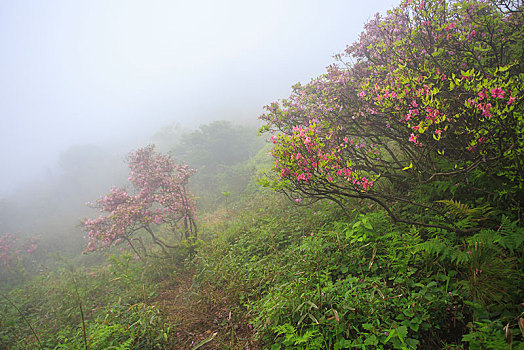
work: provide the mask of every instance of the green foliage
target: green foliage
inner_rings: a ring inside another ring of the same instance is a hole
[[[262,138],[256,138],[257,129],[253,127],[240,125],[225,121],[216,121],[209,124],[204,124],[192,132],[182,133],[179,141],[172,149],[173,156],[186,162],[197,171],[190,184],[191,191],[197,195],[199,210],[209,210],[231,199],[223,195],[224,191],[233,196],[237,196],[244,191],[256,173],[256,165],[248,162],[250,158],[255,156],[265,144]]]
[[[113,349],[161,349],[163,345],[168,345],[168,339],[171,335],[171,328],[165,324],[159,310],[153,307],[140,303],[129,306],[117,303],[108,308],[104,317],[100,317],[89,323],[88,332],[89,348],[94,350]],[[71,332],[62,332],[58,337],[59,342],[54,349],[83,349],[84,347],[80,332],[71,334]]]
[[[508,344],[508,340],[506,339],[503,325],[498,321],[481,321],[476,323],[470,327],[472,328],[471,332],[463,336],[463,341],[468,343],[470,349],[483,350],[507,350],[508,348],[517,350],[524,349],[524,342],[520,342],[511,347]]]
[[[275,327],[274,330],[278,337],[282,337],[278,343],[274,344],[271,348],[271,350],[288,349],[308,349],[310,350],[315,349],[319,349],[324,348],[325,344],[322,340],[322,338],[317,329],[310,329],[305,332],[301,335],[297,334],[296,328],[291,325],[287,323]]]
[[[320,202],[304,207],[274,201],[275,208],[259,209],[256,216],[247,215],[238,222],[229,224],[213,243],[200,252],[195,267],[201,271],[200,281],[211,283],[226,293],[232,302],[244,305],[236,310],[237,314],[250,314],[255,329],[268,349],[417,349],[462,348],[467,342],[473,350],[476,339],[488,339],[495,343],[499,341],[501,328],[486,333],[478,323],[508,324],[514,329],[519,315],[521,284],[514,281],[522,281],[522,229],[518,223],[503,219],[498,230],[482,229],[469,238],[438,229],[424,230],[391,222],[384,211],[361,213],[354,209],[344,220],[344,212],[333,215],[332,205]],[[457,220],[470,220],[473,224],[491,210],[488,206],[478,209],[453,201],[441,203],[449,206]],[[513,347],[521,346],[522,338],[514,330]],[[274,215],[275,211],[281,212],[277,219]]]
[[[125,349],[150,349],[161,348],[163,344],[167,344],[172,332],[172,326],[164,322],[164,316],[156,307],[148,305],[155,294],[157,284],[173,271],[162,271],[157,261],[138,262],[131,253],[110,256],[109,265],[90,269],[75,268],[76,287],[72,278],[70,268],[60,268],[56,270],[45,270],[27,282],[19,289],[14,289],[9,292],[9,296],[31,323],[46,349],[84,349],[84,342],[81,317],[76,291],[84,308],[87,338],[90,349],[104,349],[113,347]],[[14,308],[5,301],[0,300],[0,348],[25,349],[36,344],[29,327]]]
[[[446,207],[447,211],[451,213],[455,218],[460,219],[464,219],[464,223],[463,226],[471,226],[473,222],[478,222],[484,220],[486,220],[491,213],[492,208],[487,205],[481,207],[471,208],[468,204],[462,203],[458,201],[452,200],[441,200],[437,202],[443,203]]]

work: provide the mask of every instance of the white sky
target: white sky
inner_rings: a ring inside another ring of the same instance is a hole
[[[341,51],[358,37],[365,23],[377,12],[383,13],[397,4],[400,0],[266,0],[262,1],[240,0],[141,0],[93,0],[85,1],[63,0],[0,0],[0,196],[23,182],[35,179],[54,167],[59,153],[72,144],[117,142],[125,138],[149,136],[161,127],[177,122],[189,126],[218,119],[256,119],[263,106],[276,99],[288,97],[292,84],[307,81],[323,73],[326,66],[333,62],[332,55]]]

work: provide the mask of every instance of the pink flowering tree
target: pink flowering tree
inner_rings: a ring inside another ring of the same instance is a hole
[[[133,188],[133,192],[129,192],[125,189],[120,187],[113,187],[108,194],[90,205],[105,213],[96,219],[84,219],[81,224],[88,236],[87,251],[92,251],[108,247],[120,243],[127,243],[135,252],[138,256],[147,255],[147,250],[142,238],[141,232],[145,233],[167,255],[168,249],[176,246],[167,243],[158,235],[157,230],[160,226],[167,226],[174,236],[178,235],[180,239],[191,240],[196,239],[197,229],[195,219],[195,207],[190,194],[186,189],[188,181],[193,172],[187,165],[176,165],[168,155],[156,153],[153,145],[138,150],[130,155],[129,159],[130,175],[129,180]]]
[[[270,132],[275,162],[273,175],[267,177],[266,184],[291,196],[315,199],[328,198],[338,201],[350,197],[372,200],[384,208],[395,221],[458,230],[438,200],[461,194],[472,202],[483,200],[508,208],[522,208],[524,167],[524,121],[523,114],[524,62],[522,58],[524,38],[524,15],[521,1],[480,1],[406,0],[383,17],[378,15],[367,24],[358,41],[347,47],[343,53],[335,56],[337,63],[328,67],[327,73],[305,85],[296,84],[290,97],[270,104],[260,118],[267,123],[260,132]],[[422,218],[427,211],[440,214],[443,222],[429,223]],[[402,215],[401,207],[421,212],[420,220]]]

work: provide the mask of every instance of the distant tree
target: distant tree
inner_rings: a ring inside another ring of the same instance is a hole
[[[522,1],[482,1],[406,0],[383,17],[379,15],[368,23],[357,42],[347,47],[344,53],[336,56],[338,63],[329,67],[327,73],[305,85],[297,84],[289,98],[266,106],[266,113],[260,117],[267,123],[261,130],[273,133],[274,178],[268,178],[268,185],[289,195],[314,199],[329,198],[336,200],[351,197],[371,200],[384,207],[396,221],[458,230],[440,200],[459,195],[474,204],[491,203],[520,215],[524,197],[524,127],[523,106],[524,82],[524,19]],[[428,223],[423,217],[429,212],[439,214],[445,223]],[[401,208],[408,206],[410,215],[403,216]],[[417,211],[421,220],[414,219]]]
[[[247,160],[256,153],[264,143],[256,139],[256,128],[247,126],[236,125],[228,121],[216,121],[209,124],[201,125],[198,129],[188,133],[182,134],[180,143],[174,147],[173,154],[178,158],[184,159],[192,166],[200,170],[208,171],[212,173],[219,171],[221,167],[234,165]]]
[[[253,167],[249,167],[247,163],[250,158],[256,155],[259,150],[264,146],[264,139],[256,137],[257,133],[257,128],[253,126],[245,126],[226,121],[216,121],[209,124],[202,125],[194,131],[182,134],[180,141],[173,149],[172,153],[178,159],[182,159],[192,167],[198,170],[197,174],[192,178],[190,188],[198,196],[199,210],[213,210],[225,200],[224,192],[232,195],[240,193],[245,190],[255,173]]]
[[[94,219],[83,219],[82,224],[83,228],[88,234],[88,241],[87,251],[92,251],[120,243],[125,242],[139,255],[148,253],[145,244],[137,233],[141,231],[147,232],[153,242],[161,248],[164,254],[168,255],[168,248],[175,248],[162,240],[155,231],[155,226],[162,225],[169,225],[174,235],[178,232],[183,239],[194,240],[197,233],[195,218],[195,209],[191,197],[186,188],[189,179],[193,172],[187,165],[176,165],[169,156],[156,153],[153,145],[138,150],[130,155],[129,159],[130,175],[129,179],[134,189],[132,194],[121,187],[113,187],[108,194],[91,205],[106,214]]]

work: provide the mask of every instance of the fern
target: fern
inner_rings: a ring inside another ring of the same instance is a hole
[[[431,256],[438,256],[439,260],[443,262],[449,262],[458,266],[470,261],[470,255],[462,250],[460,246],[456,245],[448,240],[444,240],[439,238],[433,238],[422,243],[418,245],[418,250],[423,251]]]
[[[511,222],[507,217],[503,217],[502,220],[501,225],[497,231],[489,229],[485,229],[481,231],[467,240],[471,245],[475,242],[480,242],[486,244],[496,244],[503,248],[508,250],[512,255],[516,252],[522,252],[524,249],[524,228],[519,226],[519,221]]]
[[[440,200],[436,202],[444,204],[448,212],[458,219],[460,219],[456,224],[458,227],[467,228],[475,226],[481,221],[486,220],[490,217],[493,212],[492,210],[493,208],[486,205],[479,207],[472,208],[468,204],[453,200]]]

